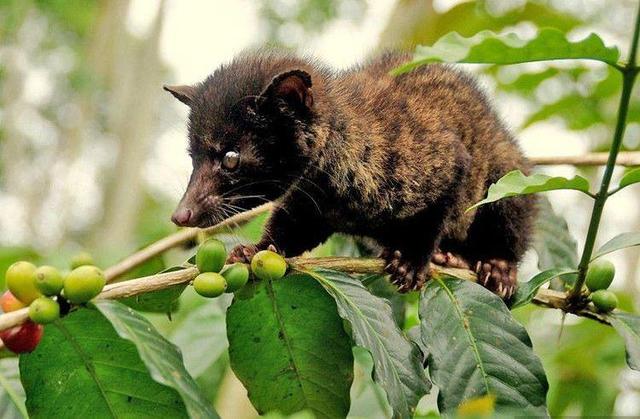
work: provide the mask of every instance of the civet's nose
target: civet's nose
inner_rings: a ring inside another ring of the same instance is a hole
[[[171,218],[174,223],[179,226],[189,226],[193,218],[193,210],[186,208],[178,208],[174,213]]]

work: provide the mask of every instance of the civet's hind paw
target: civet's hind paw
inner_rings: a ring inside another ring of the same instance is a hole
[[[515,262],[511,262],[501,259],[491,259],[484,261],[479,261],[476,263],[475,270],[478,276],[478,282],[505,300],[508,300],[515,292],[517,288],[517,266]]]

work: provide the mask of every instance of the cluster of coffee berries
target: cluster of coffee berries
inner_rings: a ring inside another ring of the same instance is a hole
[[[82,304],[89,301],[101,292],[106,282],[103,272],[94,265],[90,255],[83,253],[73,258],[71,265],[72,270],[66,274],[61,273],[57,268],[50,266],[43,266],[37,267],[30,262],[20,261],[13,264],[8,268],[5,274],[5,279],[8,290],[0,298],[0,306],[5,313],[28,307],[29,320],[23,324],[0,332],[0,338],[6,347],[13,352],[20,353],[33,351],[41,339],[43,331],[42,325],[53,322],[59,318],[61,313],[61,303],[67,310],[70,304]]]
[[[591,263],[587,271],[585,283],[590,292],[589,297],[597,310],[601,312],[610,312],[618,306],[618,300],[615,294],[607,289],[611,284],[615,275],[615,266],[609,260],[598,260]]]
[[[209,239],[200,245],[196,254],[196,265],[200,273],[193,281],[194,290],[202,296],[210,298],[218,297],[224,293],[232,293],[243,287],[248,281],[250,273],[246,264],[236,263],[226,266],[224,265],[227,258],[227,254],[224,244],[216,239]],[[276,253],[268,250],[257,252],[251,262],[251,271],[257,278],[265,280],[274,280],[283,277],[287,269],[287,264],[283,257]]]

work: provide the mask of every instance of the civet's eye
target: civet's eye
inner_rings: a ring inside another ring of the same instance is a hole
[[[240,160],[240,155],[238,152],[234,151],[229,151],[224,155],[223,160],[222,162],[224,167],[229,170],[233,170],[237,168],[239,166]]]

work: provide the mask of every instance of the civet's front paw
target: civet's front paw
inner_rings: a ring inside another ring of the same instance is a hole
[[[386,261],[385,271],[390,275],[390,282],[398,287],[398,291],[404,293],[420,289],[428,279],[429,267],[429,263],[419,262],[403,257],[401,251],[397,250],[390,250],[388,249],[383,251],[380,257]]]
[[[250,263],[253,257],[257,252],[261,250],[257,245],[249,244],[251,245],[238,245],[232,249],[227,258],[227,264],[230,264],[238,262],[245,263]],[[274,245],[270,244],[266,249],[274,252],[279,253]]]

